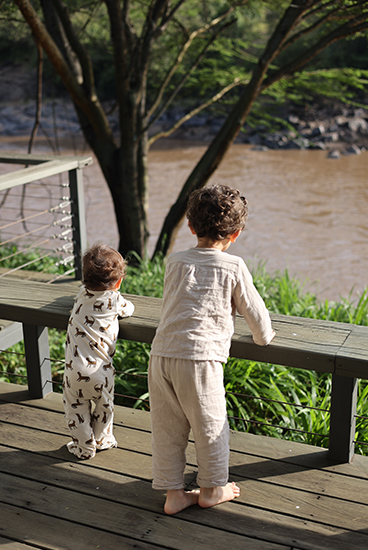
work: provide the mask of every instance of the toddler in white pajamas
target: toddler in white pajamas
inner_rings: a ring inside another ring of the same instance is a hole
[[[118,446],[113,433],[114,389],[114,374],[113,359],[119,327],[118,318],[131,316],[134,311],[134,305],[120,294],[119,289],[125,273],[125,261],[117,251],[105,245],[94,245],[83,256],[83,285],[77,295],[68,324],[65,357],[65,366],[63,386],[63,396],[65,416],[73,440],[67,444],[68,450],[79,458],[84,459],[94,458],[96,450],[106,449]]]
[[[197,236],[197,247],[170,255],[166,267],[161,320],[152,344],[149,369],[149,383],[152,435],[153,473],[153,488],[167,491],[164,509],[167,514],[174,514],[193,504],[208,507],[239,497],[240,491],[236,484],[228,482],[229,454],[229,435],[222,365],[228,358],[236,311],[243,315],[252,333],[253,339],[258,345],[268,345],[275,336],[268,311],[254,284],[251,276],[243,260],[225,252],[237,238],[244,227],[248,211],[246,199],[236,190],[219,184],[193,192],[189,198],[187,216],[190,230]],[[193,432],[197,457],[199,490],[184,491],[185,452],[191,428]]]

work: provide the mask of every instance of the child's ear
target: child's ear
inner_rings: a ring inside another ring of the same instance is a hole
[[[229,236],[230,241],[233,243],[234,243],[239,236],[241,232],[240,228],[239,230]]]
[[[193,235],[196,235],[195,231],[191,225],[189,221],[188,222],[188,226],[190,230]]]
[[[115,289],[115,290],[119,290],[120,287],[123,279],[122,276],[116,284]]]

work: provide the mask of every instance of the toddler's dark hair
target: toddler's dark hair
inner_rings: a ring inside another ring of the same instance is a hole
[[[101,244],[95,244],[86,251],[83,257],[83,283],[88,289],[95,290],[105,290],[113,288],[121,278],[125,278],[125,273],[126,263],[120,253],[107,245]]]
[[[186,214],[190,224],[199,238],[207,237],[214,241],[220,241],[239,230],[244,229],[245,224],[248,213],[247,200],[240,193],[237,189],[233,189],[224,185],[214,185],[193,191],[189,196],[187,214]]]

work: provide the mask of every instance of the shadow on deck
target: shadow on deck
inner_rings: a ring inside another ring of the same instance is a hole
[[[99,453],[91,461],[79,461],[69,454],[65,446],[70,439],[63,415],[61,396],[54,393],[43,399],[28,400],[27,388],[0,382],[0,544],[10,550],[53,549],[88,550],[109,550],[116,548],[145,550],[159,548],[191,550],[199,548],[256,550],[327,549],[340,550],[368,548],[368,457],[355,456],[352,464],[333,465],[327,459],[327,452],[322,449],[260,436],[238,433],[232,433],[230,479],[238,483],[242,490],[240,499],[206,510],[194,506],[173,517],[166,516],[163,511],[164,494],[151,489],[150,422],[149,413],[116,406],[114,432],[119,443],[119,448]],[[189,487],[195,486],[196,465],[194,447],[190,442],[187,454],[187,479]]]

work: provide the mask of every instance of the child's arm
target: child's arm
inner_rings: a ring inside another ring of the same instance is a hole
[[[254,285],[252,277],[244,262],[240,262],[241,276],[235,288],[233,298],[237,310],[244,318],[251,331],[254,342],[259,345],[268,345],[276,335],[275,331],[272,328],[270,316],[263,300]]]

